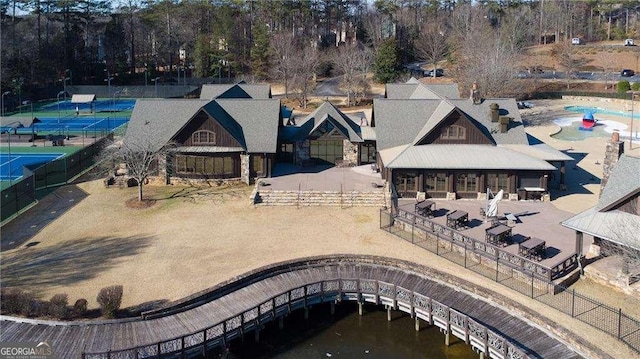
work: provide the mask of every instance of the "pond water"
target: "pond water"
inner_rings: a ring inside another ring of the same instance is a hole
[[[386,311],[381,306],[365,305],[365,312],[363,316],[358,315],[356,303],[344,302],[336,306],[335,316],[330,316],[330,308],[328,304],[315,305],[309,312],[309,319],[305,320],[303,310],[295,311],[285,318],[283,330],[279,330],[277,321],[269,322],[260,333],[260,343],[255,342],[253,333],[247,334],[243,340],[233,340],[227,350],[216,350],[212,357],[238,358],[276,358],[280,359],[307,358],[364,358],[368,359],[397,358],[466,359],[477,359],[478,355],[464,342],[452,336],[450,347],[445,345],[445,336],[435,327],[428,327],[427,322],[421,322],[422,329],[416,333],[414,326],[414,320],[404,313],[393,311],[393,321],[388,322]]]

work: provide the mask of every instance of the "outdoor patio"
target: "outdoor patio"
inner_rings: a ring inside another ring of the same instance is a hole
[[[271,178],[262,179],[261,182],[268,184],[268,190],[286,190],[290,191],[294,190],[309,191],[341,191],[345,192],[352,191],[364,192],[383,191],[383,186],[384,182],[381,177],[380,173],[373,171],[370,164],[354,167],[342,167],[317,165],[309,167],[302,167],[287,163],[277,163],[272,174]],[[376,187],[372,186],[375,182]]]
[[[539,263],[544,266],[552,267],[562,262],[575,252],[575,232],[560,225],[562,220],[572,216],[572,214],[558,209],[549,202],[531,201],[500,201],[498,208],[498,215],[502,216],[507,213],[517,214],[523,213],[512,226],[512,244],[501,248],[512,254],[518,254],[518,244],[524,241],[529,237],[537,237],[546,242],[546,257]],[[479,209],[487,207],[487,201],[467,200],[450,201],[429,199],[435,202],[435,208],[433,212],[433,216],[429,219],[443,226],[447,225],[447,214],[457,210],[468,212],[468,227],[457,229],[461,234],[480,240],[485,240],[485,230],[491,226],[491,222],[485,220]],[[415,209],[416,199],[400,199],[398,204],[400,209],[413,213]],[[587,253],[591,241],[589,236],[585,236],[585,241],[583,245],[583,253]]]

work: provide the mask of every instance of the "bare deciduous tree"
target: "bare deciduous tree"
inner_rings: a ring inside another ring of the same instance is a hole
[[[552,55],[556,58],[560,66],[562,66],[565,70],[567,75],[566,78],[567,89],[571,88],[570,87],[570,80],[576,77],[579,68],[587,64],[590,60],[580,57],[576,55],[575,46],[568,42],[554,44],[552,51]]]
[[[433,72],[432,76],[436,78],[436,73],[437,63],[445,57],[448,50],[446,27],[434,23],[430,23],[425,25],[415,45],[416,51],[420,58],[433,64]]]
[[[373,59],[373,55],[371,51],[360,43],[352,45],[345,45],[339,48],[334,54],[333,61],[337,69],[342,76],[341,86],[347,93],[347,106],[351,106],[354,95],[364,93],[368,85],[366,79],[366,73],[370,70]]]
[[[308,44],[301,52],[301,55],[295,57],[295,61],[294,74],[291,83],[292,89],[296,91],[296,95],[301,106],[306,109],[307,108],[308,96],[315,87],[316,70],[319,64],[319,55],[317,49]]]
[[[118,164],[123,163],[126,167],[126,176],[135,180],[138,188],[138,200],[143,201],[143,186],[151,176],[157,175],[159,166],[163,166],[168,172],[172,166],[172,162],[169,159],[176,145],[172,142],[164,144],[160,144],[153,140],[153,136],[142,136],[134,141],[130,140],[119,140],[104,148],[100,155],[101,159],[105,160],[114,164]]]
[[[273,58],[271,62],[272,64],[272,71],[274,78],[283,81],[285,89],[285,98],[288,98],[289,88],[289,83],[295,73],[297,58],[294,36],[289,33],[280,33],[272,36],[271,41],[271,46],[273,50],[272,54]]]
[[[455,70],[459,84],[465,89],[470,89],[473,82],[477,82],[483,97],[501,97],[512,96],[519,91],[519,83],[515,76],[515,71],[520,55],[518,49],[511,46],[490,23],[484,16],[480,9],[472,8],[462,12],[454,22],[458,28],[452,29],[454,35],[450,39],[457,44],[451,48],[457,48],[455,55],[457,66]]]

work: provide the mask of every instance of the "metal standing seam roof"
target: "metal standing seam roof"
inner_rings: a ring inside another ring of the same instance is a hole
[[[594,207],[561,222],[562,226],[578,231],[616,243],[640,250],[640,238],[637,233],[640,233],[640,216],[617,210],[605,212],[600,212]]]
[[[71,99],[71,103],[88,103],[92,102],[96,100],[96,95],[94,94],[73,94]]]
[[[640,215],[628,213],[623,211],[610,209],[624,201],[640,196],[640,158],[623,154],[613,168],[596,206],[586,211],[580,213],[562,222],[563,226],[640,250]]]
[[[507,149],[522,153],[526,155],[547,161],[573,161],[574,159],[570,156],[544,143],[529,145],[519,144],[510,144],[498,145],[501,147],[507,148]]]
[[[489,145],[467,145],[445,144],[437,144],[435,145],[427,145],[409,146],[392,159],[383,165],[387,168],[445,169],[493,170],[528,170],[551,171],[557,168],[545,161],[497,146]]]
[[[366,141],[376,141],[376,132],[374,127],[365,126],[361,126],[361,135],[363,140]]]

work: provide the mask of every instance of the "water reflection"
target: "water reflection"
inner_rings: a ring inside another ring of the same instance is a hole
[[[386,310],[382,307],[365,304],[365,312],[363,316],[358,315],[356,302],[344,302],[335,306],[336,311],[332,318],[329,304],[316,305],[310,311],[308,320],[304,320],[304,310],[297,310],[284,319],[284,328],[280,331],[278,321],[269,322],[260,333],[260,343],[255,342],[253,333],[248,333],[244,338],[232,341],[228,350],[217,350],[212,357],[229,358],[276,358],[280,359],[299,358],[365,358],[369,359],[388,358],[476,359],[479,357],[463,342],[451,336],[451,345],[447,347],[445,343],[445,336],[435,327],[427,327],[426,323],[421,320],[421,331],[415,332],[415,321],[405,314],[398,311],[393,312],[392,321],[388,323]]]

